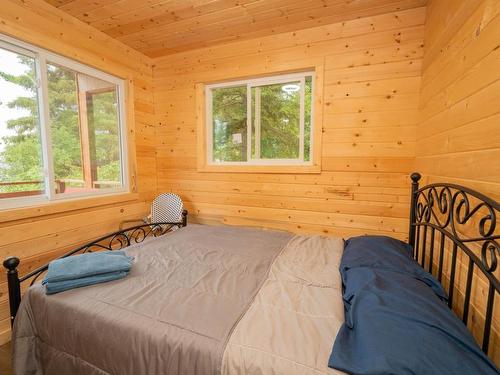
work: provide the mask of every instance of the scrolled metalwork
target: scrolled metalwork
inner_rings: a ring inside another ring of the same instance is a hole
[[[500,254],[500,246],[498,242],[494,240],[488,240],[483,243],[481,250],[481,260],[483,265],[488,272],[492,273],[496,271],[498,263],[498,259],[497,254]],[[487,258],[489,254],[489,259]]]
[[[494,200],[474,190],[456,184],[433,184],[418,188],[420,174],[416,173],[411,175],[412,183],[409,242],[414,247],[414,258],[425,270],[426,264],[429,272],[433,270],[432,266],[434,261],[438,262],[437,279],[442,280],[445,242],[452,246],[448,256],[448,284],[446,290],[448,294],[448,307],[454,307],[453,301],[457,268],[466,270],[465,290],[463,294],[462,307],[455,309],[458,314],[462,313],[462,320],[467,326],[471,301],[473,280],[475,276],[475,270],[482,272],[486,279],[488,289],[486,307],[481,313],[485,316],[483,328],[482,347],[483,352],[488,354],[495,296],[500,292],[500,284],[498,274],[498,260],[500,256],[499,234],[497,230],[497,223],[499,218],[500,204]],[[440,233],[439,252],[439,259],[433,259],[436,233]],[[426,254],[428,245],[426,238],[428,230],[431,234],[430,254]],[[459,255],[468,257],[467,261],[456,262]]]
[[[448,184],[433,184],[424,187],[417,191],[415,224],[431,223],[442,229],[448,229],[456,239],[462,242],[474,242],[498,239],[500,235],[495,234],[497,220],[499,208],[498,203],[470,189],[456,185]],[[468,231],[475,234],[466,236],[459,229],[464,228],[467,226]]]
[[[453,197],[453,202],[456,208],[455,211],[456,222],[464,226],[477,212],[483,208],[488,212],[483,214],[479,221],[478,231],[481,237],[487,238],[493,235],[496,225],[496,213],[492,205],[482,201],[477,203],[472,209],[468,194],[463,191],[457,191]],[[488,229],[486,230],[487,223],[489,223]]]
[[[416,218],[417,222],[426,222],[428,223],[432,221],[441,228],[445,228],[449,225],[452,215],[452,197],[453,195],[450,188],[444,185],[440,190],[437,186],[432,186],[427,189],[421,189],[417,194],[417,214]]]
[[[143,242],[147,237],[157,237],[165,234],[169,232],[174,228],[186,227],[188,220],[188,211],[184,209],[181,213],[180,222],[161,222],[149,223],[127,228],[111,234],[104,236],[64,254],[57,259],[67,257],[75,254],[103,250],[116,250],[125,248],[133,243],[136,244]],[[19,277],[18,267],[20,263],[20,258],[12,256],[4,260],[3,265],[7,270],[7,276],[9,299],[9,304],[11,325],[13,325],[15,317],[19,308],[21,301],[21,283],[27,281],[31,281],[30,286],[48,269],[49,265],[48,263],[30,272],[22,277]]]
[[[131,245],[141,243],[148,238],[161,236],[172,231],[173,229],[181,227],[186,224],[182,222],[176,223],[158,223],[144,224],[124,229],[99,238],[67,253],[59,258],[67,257],[72,255],[88,253],[105,250],[112,251],[121,250]],[[48,268],[48,264],[33,271],[19,279],[21,282],[31,278],[30,285],[33,285]]]

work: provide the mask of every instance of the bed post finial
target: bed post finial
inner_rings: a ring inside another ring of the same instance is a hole
[[[410,177],[411,177],[412,181],[413,181],[412,184],[417,184],[417,188],[418,186],[419,180],[420,180],[422,176],[421,175],[421,174],[417,172],[413,172],[415,173],[412,173]]]
[[[182,213],[182,225],[183,227],[187,226],[187,220],[188,212],[187,210],[183,210]]]
[[[15,257],[9,257],[4,260],[3,265],[7,270],[7,277],[9,298],[11,321],[11,325],[13,325],[15,316],[16,316],[21,300],[21,295],[20,284],[17,267],[20,263],[19,258]]]
[[[411,192],[410,206],[409,239],[409,243],[412,247],[414,252],[415,242],[415,237],[416,227],[414,224],[416,220],[416,212],[417,196],[417,192],[419,188],[419,182],[421,178],[421,174],[417,172],[413,172],[410,177],[412,181]]]

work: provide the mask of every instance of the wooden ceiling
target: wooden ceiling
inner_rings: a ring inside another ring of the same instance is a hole
[[[58,8],[151,57],[157,57],[182,51],[285,32],[363,17],[412,8],[425,5],[426,0],[44,0]]]

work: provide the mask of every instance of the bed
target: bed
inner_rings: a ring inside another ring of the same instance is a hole
[[[334,340],[345,328],[345,281],[340,272],[345,243],[343,239],[320,236],[299,236],[284,232],[220,226],[188,225],[185,214],[182,222],[149,224],[114,233],[72,251],[64,256],[101,249],[123,249],[135,259],[131,274],[125,279],[48,296],[36,281],[47,269],[47,264],[19,278],[17,268],[20,260],[14,257],[6,259],[10,306],[13,323],[13,360],[16,373],[21,374],[267,374],[342,374],[346,372],[328,367]],[[498,240],[497,221],[499,203],[473,190],[453,184],[433,184],[419,188],[420,175],[414,172],[412,179],[409,235],[410,255],[424,271],[434,275],[446,287],[448,306],[456,306],[457,280],[461,281],[460,318],[466,325],[470,320],[472,287],[480,280],[486,287],[486,301],[483,312],[481,350],[489,354],[494,312],[494,299],[500,288],[497,273]],[[33,283],[21,301],[21,283]],[[466,278],[456,276],[466,264]]]

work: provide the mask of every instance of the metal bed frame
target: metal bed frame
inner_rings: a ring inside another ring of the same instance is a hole
[[[64,258],[72,255],[104,250],[120,250],[132,245],[142,243],[147,237],[158,237],[170,232],[175,228],[185,227],[187,224],[188,211],[182,210],[181,222],[165,222],[149,223],[131,227],[111,233],[79,247],[64,254],[56,259]],[[7,276],[11,325],[13,325],[15,317],[19,308],[21,301],[21,283],[30,280],[29,286],[32,286],[40,276],[48,270],[49,263],[41,266],[21,277],[20,277],[17,269],[21,260],[17,257],[9,257],[3,261],[3,265],[7,270]]]
[[[449,296],[448,305],[452,308],[455,289],[458,249],[462,256],[466,256],[467,274],[462,315],[462,321],[467,325],[469,317],[471,293],[474,278],[479,278],[481,273],[488,286],[488,291],[482,343],[482,349],[487,355],[489,345],[495,295],[500,292],[500,284],[497,273],[500,234],[497,230],[497,214],[500,209],[500,203],[476,191],[459,185],[443,183],[426,185],[419,189],[420,173],[414,173],[410,176],[412,181],[411,190],[409,229],[409,243],[413,248],[414,259],[425,269],[437,275],[438,280],[442,282],[446,243],[451,244],[451,267],[446,290]],[[158,236],[169,232],[172,226],[183,227],[187,222],[187,212],[184,210],[181,223],[158,223],[141,225],[125,229],[100,238],[65,254],[61,258],[75,254],[87,252],[94,248],[111,250],[124,248],[134,243],[139,243],[149,236]],[[18,276],[19,259],[11,256],[2,263],[7,270],[11,320],[13,322],[21,301],[21,283],[31,279],[31,286],[38,277],[48,269],[48,264],[40,267],[22,277]],[[466,224],[474,231],[474,235],[466,237],[463,233]],[[435,244],[439,238],[438,250]]]
[[[482,342],[482,349],[484,353],[488,354],[495,296],[500,292],[500,284],[497,271],[500,233],[497,229],[497,215],[500,209],[500,203],[474,190],[456,184],[442,183],[431,184],[419,188],[419,181],[422,176],[418,173],[413,173],[411,177],[412,185],[410,211],[409,243],[413,248],[413,257],[423,268],[437,276],[439,282],[443,281],[443,266],[447,241],[451,247],[451,259],[446,263],[450,264],[447,287],[443,285],[448,294],[448,307],[453,308],[456,286],[457,259],[460,250],[461,257],[466,257],[464,262],[467,272],[461,318],[464,324],[468,325],[472,287],[474,278],[480,278],[481,273],[488,287]]]

